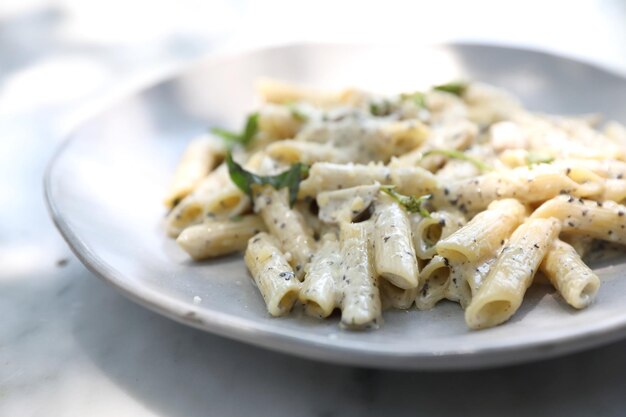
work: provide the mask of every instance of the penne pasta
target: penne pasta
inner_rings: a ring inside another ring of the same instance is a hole
[[[305,312],[309,315],[316,317],[323,318],[328,317],[338,305],[337,301],[339,291],[338,284],[341,262],[342,261],[339,250],[339,243],[333,233],[323,236],[323,241],[318,252],[316,253],[308,267],[306,277],[300,292],[300,300],[305,306]]]
[[[242,132],[233,132],[213,127],[214,137],[193,140],[185,152],[164,201],[169,209],[164,228],[195,261],[245,250],[244,259],[271,316],[286,315],[298,300],[307,316],[333,319],[335,310],[341,310],[340,327],[357,330],[377,327],[382,321],[382,309],[404,309],[408,318],[445,299],[460,304],[468,327],[477,330],[507,322],[519,308],[529,285],[534,282],[553,285],[566,303],[579,310],[590,305],[600,289],[600,279],[582,260],[594,261],[598,252],[626,244],[626,177],[626,129],[615,121],[601,127],[599,115],[561,116],[529,112],[505,91],[480,83],[451,82],[424,90],[385,95],[352,89],[323,91],[282,81],[263,79],[256,85],[263,104],[248,116]]]
[[[250,239],[245,253],[244,260],[266,304],[268,312],[273,316],[280,316],[289,312],[297,299],[301,284],[297,279],[285,256],[279,249],[277,240],[263,231]]]
[[[546,253],[550,250],[551,244],[556,238],[560,230],[559,222],[555,219],[531,218],[518,227],[512,235],[506,247],[504,247],[481,286],[465,311],[465,319],[468,326],[473,329],[477,329],[494,326],[508,320],[520,307],[523,297]]]
[[[177,237],[183,229],[191,225],[197,224],[208,218],[226,218],[242,214],[250,207],[250,199],[230,181],[226,166],[223,164],[201,181],[193,192],[187,196],[171,210],[166,219],[166,226],[168,234],[172,237]]]
[[[404,289],[400,288],[385,280],[381,280],[380,283],[381,300],[384,307],[388,306],[393,308],[406,310],[412,307],[415,302],[416,297],[418,293],[418,288]]]
[[[582,260],[580,256],[572,246],[562,241],[557,239],[553,243],[541,265],[541,271],[545,274],[567,303],[576,308],[580,309],[586,307],[593,301],[600,286],[600,280],[586,264]]]
[[[590,170],[579,169],[567,171],[546,165],[533,168],[523,167],[517,168],[508,172],[500,171],[452,182],[439,189],[435,193],[434,204],[438,207],[454,207],[465,213],[474,213],[484,210],[492,201],[507,198],[514,198],[523,203],[534,203],[544,201],[564,193],[568,193],[580,197],[586,197],[600,195],[603,190],[602,179]]]
[[[304,86],[267,78],[262,78],[257,81],[256,88],[257,92],[264,101],[270,103],[286,104],[303,101],[317,106],[326,107],[350,104],[358,104],[366,99],[365,94],[357,91],[349,89],[337,92],[324,92]]]
[[[397,287],[404,289],[412,289],[418,287],[418,265],[412,239],[409,219],[407,213],[396,203],[388,197],[382,197],[377,204],[374,216],[374,254],[376,273],[384,278]]]
[[[330,144],[322,144],[318,143],[294,140],[285,140],[273,143],[267,147],[267,151],[268,155],[280,162],[289,164],[297,162],[302,162],[309,165],[319,162],[346,163],[350,161],[350,157],[348,153],[337,149]]]
[[[416,305],[418,309],[423,310],[430,309],[434,307],[436,303],[445,298],[446,293],[450,280],[451,271],[448,260],[440,256],[435,256],[421,271],[419,279],[420,285],[416,299]]]
[[[341,324],[347,328],[360,329],[379,325],[382,309],[378,284],[378,279],[375,273],[369,240],[369,228],[367,224],[361,223],[356,224],[342,223],[340,235],[342,265],[339,283],[342,293],[340,305],[342,311]]]
[[[192,192],[200,183],[217,165],[224,158],[224,149],[213,141],[206,137],[195,139],[188,145],[183,154],[174,174],[171,186],[165,200],[166,207],[171,208],[175,206],[184,198]]]
[[[356,164],[347,164],[315,163],[310,169],[308,178],[300,184],[300,198],[313,197],[321,192],[354,187],[361,185],[370,185],[375,183],[395,185],[399,192],[412,195],[420,195],[427,194],[437,188],[437,181],[431,173],[419,167],[389,167],[379,164],[360,165]]]
[[[421,259],[432,259],[436,254],[436,244],[442,239],[446,238],[466,224],[464,216],[448,211],[439,211],[431,213],[429,217],[425,218],[421,216],[412,216],[411,221],[411,225],[414,245],[417,257]]]
[[[474,263],[491,256],[503,245],[510,234],[522,221],[526,213],[525,207],[513,199],[497,200],[490,204],[488,209],[475,216],[469,223],[446,238],[437,243],[436,250],[438,254],[452,261],[460,263],[467,261]]]
[[[377,184],[373,184],[332,191],[319,192],[316,200],[319,208],[319,219],[327,223],[338,223],[346,221],[350,222],[367,210],[368,210],[379,193],[381,187]]]
[[[293,267],[298,279],[302,279],[304,275],[304,268],[312,258],[315,248],[315,243],[312,232],[305,222],[301,214],[288,206],[286,190],[278,191],[268,185],[255,191],[254,200],[255,209],[263,220],[270,233],[277,238],[289,262]]]
[[[626,207],[610,201],[601,202],[579,199],[566,195],[562,195],[550,200],[543,204],[531,215],[535,218],[557,218],[561,222],[563,231],[572,234],[580,235],[622,244],[626,244]]]
[[[210,221],[189,227],[183,230],[176,240],[180,247],[184,249],[193,259],[198,260],[225,255],[235,252],[244,250],[250,238],[262,231],[266,231],[265,225],[259,216],[255,215],[245,215],[235,219]]]

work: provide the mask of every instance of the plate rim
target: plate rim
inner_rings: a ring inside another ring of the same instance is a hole
[[[203,65],[216,65],[221,61],[244,54],[267,52],[291,48],[305,48],[326,46],[357,47],[380,47],[380,44],[328,42],[294,42],[258,48],[245,48],[241,50],[215,54],[165,72],[162,76],[129,89],[84,118],[71,129],[54,152],[45,169],[43,180],[44,198],[48,213],[57,229],[74,254],[89,271],[134,302],[150,310],[183,324],[227,338],[271,350],[311,359],[345,365],[402,370],[446,370],[477,369],[516,364],[559,356],[606,344],[624,338],[626,334],[626,320],[615,319],[602,322],[589,331],[563,336],[537,338],[519,343],[502,343],[478,349],[437,352],[423,352],[399,351],[395,349],[374,351],[353,346],[343,346],[302,338],[271,326],[238,317],[210,308],[199,308],[181,301],[173,300],[152,289],[133,284],[124,278],[126,276],[98,256],[73,229],[57,205],[53,194],[54,172],[60,159],[77,138],[75,133],[95,119],[101,114],[127,99],[180,76],[186,72]],[[539,49],[480,42],[443,42],[434,44],[420,45],[426,49],[436,49],[450,47],[479,47],[527,52],[555,57],[594,68],[626,80],[625,75],[608,68],[576,58]]]

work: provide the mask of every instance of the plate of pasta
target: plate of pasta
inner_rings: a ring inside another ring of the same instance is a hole
[[[449,45],[419,47],[381,46],[311,44],[285,46],[211,58],[130,96],[80,126],[52,160],[45,179],[47,203],[57,226],[82,263],[130,298],[151,309],[186,324],[241,341],[292,354],[339,363],[407,369],[475,368],[548,357],[583,349],[623,337],[626,330],[626,264],[622,247],[626,242],[626,79],[597,67],[540,52],[481,45]]]

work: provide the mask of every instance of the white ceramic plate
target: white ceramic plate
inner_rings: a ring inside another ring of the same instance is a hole
[[[579,313],[568,307],[548,288],[531,288],[521,310],[505,325],[482,331],[468,331],[460,307],[445,301],[431,311],[386,311],[384,325],[377,331],[353,332],[339,330],[337,320],[319,321],[297,314],[284,318],[269,318],[257,289],[250,282],[240,255],[195,264],[161,230],[165,212],[161,202],[176,161],[188,140],[211,125],[238,127],[246,112],[254,108],[253,82],[257,76],[270,76],[325,87],[359,86],[380,91],[405,91],[459,78],[482,80],[512,90],[533,110],[567,113],[601,112],[617,120],[626,118],[626,79],[589,65],[537,52],[479,45],[451,45],[428,48],[325,45],[293,45],[209,60],[153,87],[129,97],[79,127],[54,158],[45,179],[46,195],[53,219],[73,250],[86,266],[130,298],[151,309],[186,324],[241,341],[292,354],[340,363],[409,369],[470,368],[517,362],[575,351],[623,337],[626,332],[626,280],[616,279],[626,271],[626,265],[602,265],[597,271],[604,282],[595,305]],[[194,304],[195,295],[203,300]]]

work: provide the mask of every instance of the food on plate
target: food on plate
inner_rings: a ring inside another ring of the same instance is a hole
[[[264,104],[248,116],[240,133],[214,127],[208,134],[192,141],[183,155],[165,202],[170,211],[166,219],[167,232],[196,261],[244,250],[244,260],[271,316],[286,315],[299,303],[307,314],[324,319],[339,309],[342,326],[353,330],[379,326],[386,308],[428,310],[445,298],[462,306],[468,327],[477,330],[509,321],[521,305],[527,288],[536,280],[548,280],[567,303],[578,310],[591,304],[600,286],[600,279],[582,260],[595,240],[626,244],[626,154],[626,128],[613,121],[601,128],[598,116],[558,116],[529,112],[507,92],[479,82],[455,82],[394,95],[382,95],[354,89],[327,92],[273,80],[260,80],[258,90]]]

